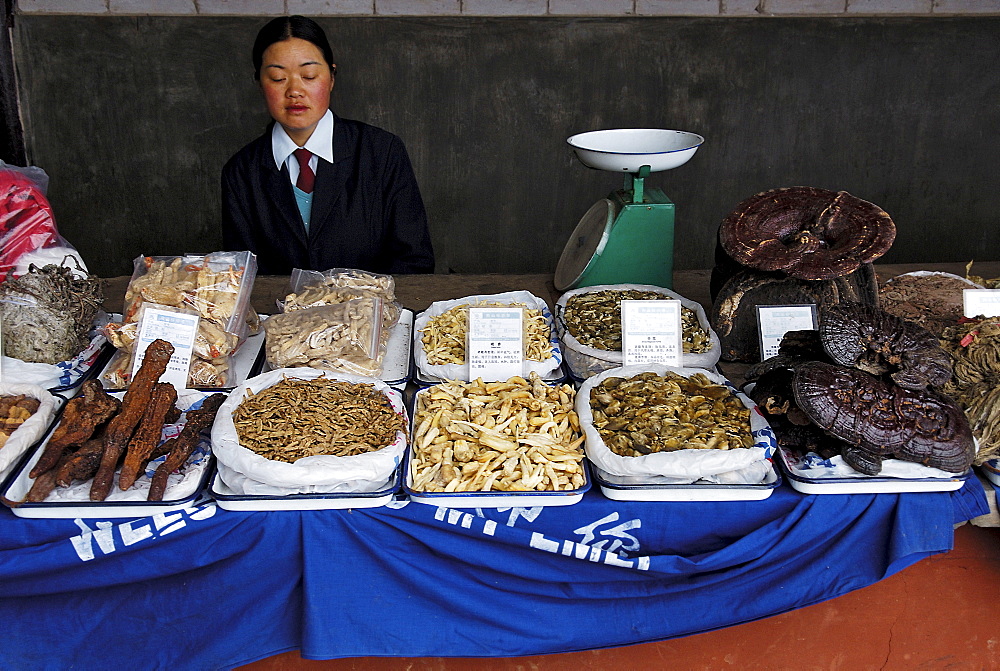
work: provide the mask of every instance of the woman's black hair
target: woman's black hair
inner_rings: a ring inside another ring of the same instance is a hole
[[[307,41],[318,47],[335,75],[335,69],[332,51],[328,40],[322,28],[312,19],[297,15],[274,18],[263,26],[258,33],[253,46],[252,57],[254,68],[254,79],[259,80],[263,59],[263,54],[272,44],[292,38],[299,38]]]

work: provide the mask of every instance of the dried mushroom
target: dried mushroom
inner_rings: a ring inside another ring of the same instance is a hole
[[[842,302],[857,302],[875,305],[877,301],[877,280],[871,264],[863,264],[858,270],[846,276],[828,280],[810,281],[783,276],[779,273],[766,273],[745,269],[731,276],[724,284],[713,305],[710,319],[712,327],[719,337],[722,348],[722,358],[735,361],[759,361],[761,356],[756,306],[814,304],[820,312]]]
[[[732,259],[747,267],[764,271],[782,271],[791,277],[806,280],[830,279],[846,275],[883,255],[894,242],[895,227],[889,215],[876,205],[855,197],[844,191],[832,191],[810,187],[791,187],[772,190],[757,194],[741,202],[722,222],[719,233],[720,244]]]
[[[856,368],[876,376],[888,374],[900,387],[913,390],[942,385],[952,377],[950,357],[939,345],[936,337],[924,328],[873,307],[854,303],[843,303],[826,309],[821,315],[820,334],[825,351],[835,363]]]
[[[934,392],[909,390],[878,379],[860,370],[816,362],[809,362],[796,367],[793,382],[794,399],[797,405],[820,427],[836,437],[850,444],[843,452],[844,461],[862,473],[875,474],[881,469],[881,458],[890,456],[955,473],[963,472],[971,465],[976,450],[969,424],[961,409],[950,399]]]
[[[668,452],[685,449],[729,449],[752,446],[754,442],[750,431],[749,420],[750,411],[727,386],[712,382],[702,372],[686,377],[668,371],[663,377],[651,371],[629,378],[607,377],[591,390],[590,399],[594,425],[607,447],[620,456],[633,457],[659,452]]]
[[[848,444],[832,436],[813,423],[809,416],[796,405],[792,384],[795,371],[791,368],[777,367],[762,374],[747,393],[767,419],[777,442],[782,448],[802,454],[813,452],[826,459],[830,458],[841,453]]]
[[[646,300],[669,299],[668,296],[652,291],[630,289],[626,290],[604,290],[573,295],[567,301],[562,317],[569,333],[585,346],[608,351],[622,351],[621,317],[621,300]],[[694,310],[682,306],[682,348],[685,353],[701,353],[709,351],[712,347],[709,335],[701,325]]]

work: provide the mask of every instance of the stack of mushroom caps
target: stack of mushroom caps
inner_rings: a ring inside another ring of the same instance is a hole
[[[756,307],[762,305],[815,304],[819,310],[846,301],[878,305],[878,284],[871,262],[880,257],[890,248],[895,237],[895,225],[887,213],[877,206],[843,191],[833,191],[811,187],[788,187],[759,193],[741,202],[720,224],[715,266],[712,276],[712,326],[720,338],[723,360],[752,362],[760,360]]]
[[[954,473],[967,471],[976,453],[973,435],[966,416],[955,401],[938,390],[953,377],[950,357],[930,331],[872,306],[846,302],[821,311],[819,331],[796,331],[785,335],[778,354],[750,368],[745,377],[755,385],[748,393],[768,419],[781,448],[802,453],[815,452],[825,459],[839,453],[847,465],[865,475],[878,475],[884,458],[896,458]]]

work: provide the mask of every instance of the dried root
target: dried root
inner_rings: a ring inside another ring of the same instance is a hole
[[[520,303],[479,302],[474,304],[464,304],[453,307],[439,315],[432,317],[423,330],[421,340],[429,365],[454,364],[464,364],[466,359],[466,343],[468,331],[468,307],[524,307],[524,321],[525,333],[524,344],[526,360],[537,361],[544,361],[552,356],[552,345],[550,339],[550,327],[541,310],[530,308]]]
[[[578,489],[584,485],[582,437],[578,418],[573,408],[575,392],[571,386],[549,387],[533,372],[528,380],[516,376],[505,382],[484,383],[481,379],[468,383],[452,381],[432,387],[418,396],[413,439],[412,488],[417,491],[440,492],[487,491],[554,491]]]

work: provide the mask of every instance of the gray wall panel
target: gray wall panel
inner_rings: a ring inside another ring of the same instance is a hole
[[[572,19],[568,18],[323,18],[339,67],[333,105],[337,114],[374,123],[399,134],[408,146],[429,212],[440,272],[551,272],[571,230],[590,204],[621,185],[621,176],[583,168],[564,143],[568,135],[600,127],[661,127],[704,134],[707,142],[689,164],[649,178],[677,204],[676,268],[710,267],[718,222],[739,200],[763,189],[800,184],[847,191],[883,206],[900,228],[887,262],[924,262],[998,258],[1000,119],[1000,18],[899,19],[653,18]],[[216,250],[220,243],[218,175],[230,154],[261,132],[268,118],[250,73],[249,46],[263,19],[236,17],[88,17],[21,15],[15,23],[15,49],[29,158],[52,175],[51,196],[61,231],[101,275],[128,274],[133,256]]]

